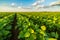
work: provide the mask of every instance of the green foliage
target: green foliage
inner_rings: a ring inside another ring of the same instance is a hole
[[[18,29],[19,32],[17,33],[18,35],[18,39],[21,40],[19,39],[24,40],[60,40],[60,12],[18,12],[16,13],[17,17],[16,20],[17,18],[17,26],[16,24],[15,29]],[[10,13],[4,12],[3,14],[1,11],[0,16],[0,40],[9,40],[6,38],[10,38],[12,34],[11,35],[12,23],[13,22],[15,13],[11,12],[12,13],[8,12]],[[16,31],[18,30],[13,30]]]
[[[46,13],[42,12],[22,12],[19,14],[18,12],[17,16],[18,14],[17,19],[18,20],[17,23],[18,27],[16,28],[18,28],[20,33],[19,32],[18,38],[24,40],[22,39],[27,40],[56,40],[60,39],[59,37],[60,35],[60,15],[58,11],[58,13],[50,12],[44,12]],[[28,37],[23,37],[26,36],[27,36],[28,34]],[[25,13],[25,14],[24,15],[24,13]],[[39,14],[40,14],[40,15],[39,16]],[[32,33],[32,31],[33,31],[33,32]],[[22,32],[22,33],[21,34],[21,32]]]
[[[11,25],[11,24],[13,20],[14,14],[4,13],[0,13],[0,40],[8,40],[11,36],[11,32],[10,31],[12,26]]]

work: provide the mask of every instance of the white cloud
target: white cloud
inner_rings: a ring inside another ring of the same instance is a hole
[[[18,9],[22,9],[22,7],[20,6],[18,6]]]
[[[44,8],[46,6],[42,5],[38,5],[34,8],[37,9]]]
[[[52,6],[60,6],[60,1],[55,1],[57,2],[53,2],[49,5],[48,6],[39,4],[34,7],[34,8],[38,9],[42,8],[46,9],[44,8],[52,8]]]
[[[51,6],[55,6],[60,5],[60,1],[55,1],[57,2],[53,2],[49,5]]]
[[[44,0],[38,0],[31,5],[36,6],[41,4],[39,3],[46,1]]]
[[[36,1],[44,2],[46,0],[38,0]]]
[[[43,8],[45,6],[40,4],[42,3],[46,0],[35,0],[37,1],[33,3],[32,6],[34,8],[38,9],[39,8]]]
[[[36,2],[32,4],[32,6],[36,6],[40,4],[40,1],[36,1]]]
[[[15,7],[13,6],[17,5],[15,3],[11,3],[11,6]]]

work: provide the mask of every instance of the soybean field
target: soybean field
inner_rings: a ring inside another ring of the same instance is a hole
[[[60,40],[60,12],[0,12],[0,40]]]

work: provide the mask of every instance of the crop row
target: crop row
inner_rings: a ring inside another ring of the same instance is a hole
[[[0,18],[0,40],[7,40],[9,37],[11,37],[11,32],[10,32],[11,31],[11,27],[13,27],[11,26],[14,17],[14,14],[10,14],[11,15],[3,14],[3,16],[2,15],[0,17],[2,17],[2,18]],[[3,17],[4,16],[4,17]]]

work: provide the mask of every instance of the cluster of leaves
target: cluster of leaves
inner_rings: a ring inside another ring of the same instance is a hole
[[[17,18],[18,21],[17,21],[19,32],[18,39],[27,40],[60,40],[60,15],[55,15],[57,16],[52,15],[38,16],[26,15],[20,14],[16,14],[18,15]]]

